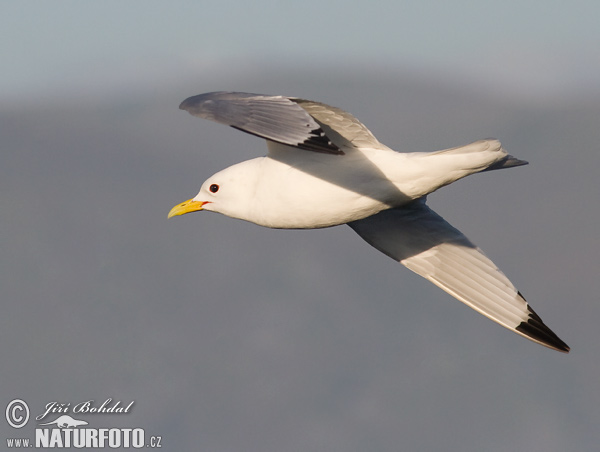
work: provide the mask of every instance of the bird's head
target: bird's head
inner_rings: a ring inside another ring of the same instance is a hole
[[[169,213],[168,218],[202,210],[213,211],[235,218],[246,219],[246,214],[251,207],[256,177],[254,171],[248,171],[248,161],[232,166],[213,175],[203,183],[199,192],[195,197],[173,207]]]

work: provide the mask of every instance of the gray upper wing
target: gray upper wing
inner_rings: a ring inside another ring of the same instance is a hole
[[[340,143],[340,146],[345,147],[384,149],[389,149],[388,147],[379,142],[366,126],[359,121],[355,116],[343,110],[322,103],[299,99],[292,98],[291,100],[297,103],[304,109],[318,122],[329,137],[336,143]]]
[[[182,102],[179,108],[195,116],[225,124],[254,135],[279,143],[312,151],[343,155],[343,148],[364,146],[369,147],[385,148],[355,117],[339,109],[318,103],[294,98],[235,92],[212,92],[191,97]]]
[[[483,252],[471,242],[459,231],[426,206],[424,200],[418,200],[404,207],[386,210],[367,218],[349,224],[363,239],[377,249],[430,281],[448,293],[487,317],[507,328],[533,341],[562,352],[568,352],[569,348],[558,336],[547,327],[509,280]]]

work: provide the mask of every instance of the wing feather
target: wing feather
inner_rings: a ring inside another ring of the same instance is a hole
[[[348,112],[327,105],[302,99],[279,96],[268,96],[259,94],[232,92],[213,92],[190,97],[182,102],[179,108],[195,116],[224,124],[271,141],[306,150],[339,155],[344,155],[344,150],[361,147],[369,148],[386,149],[360,121]]]
[[[401,208],[387,210],[370,217],[349,224],[363,239],[377,249],[433,283],[456,298],[497,323],[533,341],[562,352],[569,352],[569,347],[545,325],[541,319],[529,306],[525,299],[509,280],[486,255],[459,231],[425,205],[425,200],[421,199]]]

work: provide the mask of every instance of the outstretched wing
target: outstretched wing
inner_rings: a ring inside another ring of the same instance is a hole
[[[369,130],[352,115],[342,110],[319,103],[300,99],[281,96],[269,96],[257,94],[233,92],[212,92],[191,97],[182,102],[179,108],[195,116],[225,124],[268,140],[306,150],[331,154],[344,155],[343,149],[352,147],[387,148],[376,140]]]
[[[562,352],[568,352],[569,348],[558,336],[547,327],[509,280],[482,251],[441,217],[425,205],[425,200],[421,199],[401,208],[387,210],[370,217],[349,224],[364,240],[383,253],[400,262],[414,272],[424,277],[456,298],[497,323],[535,342]]]

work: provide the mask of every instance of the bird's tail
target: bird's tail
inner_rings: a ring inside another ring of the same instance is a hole
[[[487,139],[474,142],[463,146],[427,153],[414,153],[415,161],[421,164],[420,172],[419,187],[423,189],[420,197],[472,174],[487,171],[523,165],[527,162],[514,158],[503,149],[501,143],[495,139]]]
[[[507,155],[504,159],[491,165],[483,171],[489,171],[494,170],[514,167],[526,165],[530,162],[518,159],[511,155]]]
[[[490,138],[471,143],[467,145],[439,151],[431,153],[430,155],[454,157],[452,158],[457,164],[462,165],[465,169],[469,167],[476,172],[488,171],[519,166],[528,164],[528,162],[523,160],[518,159],[506,153],[498,139]]]

